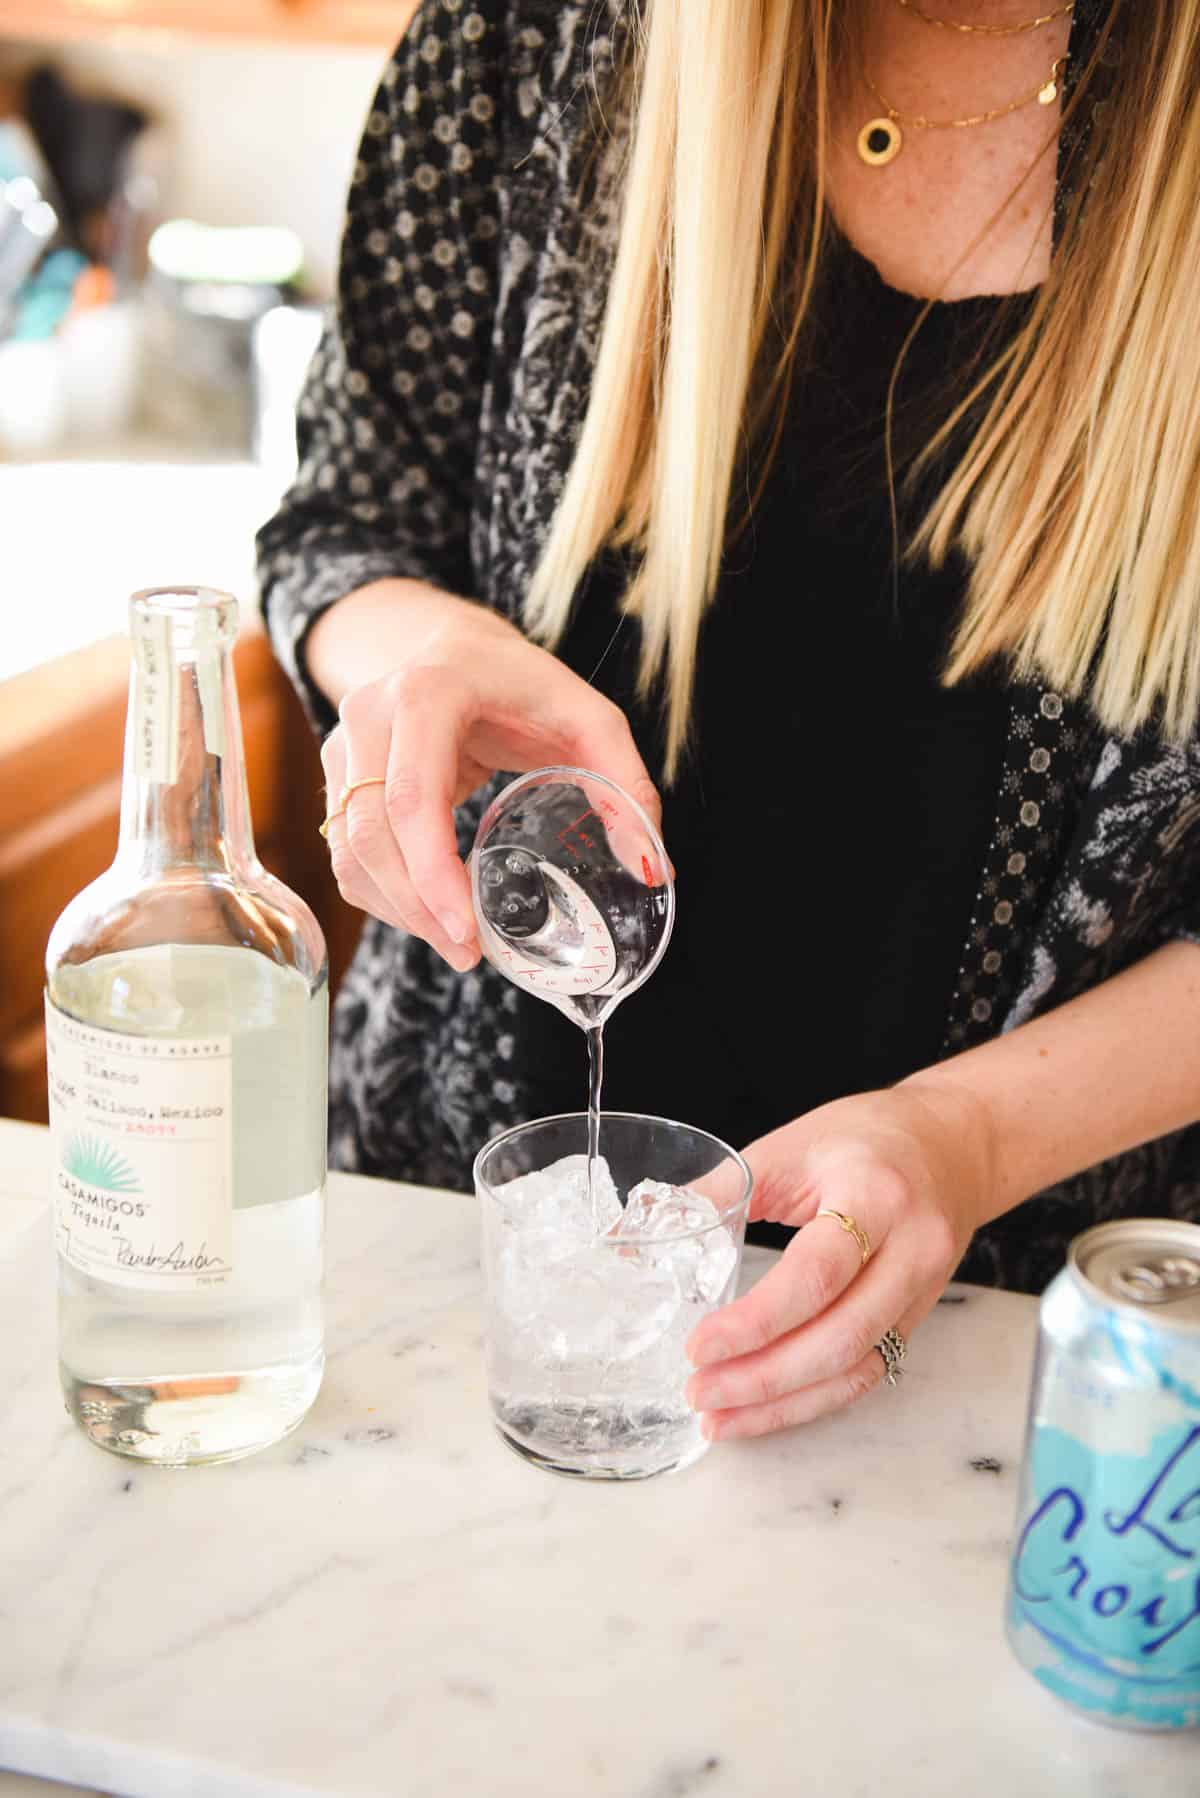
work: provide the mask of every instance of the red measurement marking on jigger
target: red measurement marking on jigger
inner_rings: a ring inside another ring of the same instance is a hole
[[[593,840],[585,833],[577,828],[588,818],[600,816],[593,808],[589,807],[575,819],[563,828],[558,834],[558,839],[564,846],[568,846],[568,839],[574,835],[579,843],[588,849],[594,848]]]

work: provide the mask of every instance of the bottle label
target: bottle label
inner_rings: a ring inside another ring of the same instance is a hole
[[[168,616],[152,614],[134,618],[133,640],[140,676],[140,700],[135,741],[135,766],[138,779],[171,785],[178,779],[178,677],[171,653],[171,624]]]
[[[232,1043],[228,1036],[176,1039],[148,1038],[92,1028],[63,1013],[46,998],[46,1032],[57,1244],[61,1253],[75,1268],[115,1284],[157,1291],[193,1290],[225,1283],[232,1273],[233,1196]]]
[[[222,757],[226,754],[221,669],[221,638],[215,613],[202,605],[193,616],[193,651],[195,658],[195,672],[206,754]]]

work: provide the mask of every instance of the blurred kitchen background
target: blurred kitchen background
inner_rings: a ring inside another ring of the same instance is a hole
[[[310,901],[327,931],[335,980],[352,950],[357,921],[337,898],[316,828],[322,814],[320,763],[297,704],[271,659],[254,614],[253,539],[294,470],[294,402],[332,290],[344,199],[363,122],[382,67],[416,0],[0,0],[0,733],[0,1116],[45,1120],[42,959],[48,929],[69,897],[108,864],[115,846],[127,667],[127,595],[140,586],[203,583],[235,591],[247,614],[237,659],[256,831],[263,860]]]

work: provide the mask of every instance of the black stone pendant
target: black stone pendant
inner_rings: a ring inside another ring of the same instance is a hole
[[[868,121],[858,134],[857,148],[860,158],[868,165],[878,167],[890,163],[899,153],[903,143],[903,137],[898,124],[891,118],[881,116]]]

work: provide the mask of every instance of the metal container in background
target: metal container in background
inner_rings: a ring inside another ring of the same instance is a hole
[[[1007,1624],[1010,1643],[1019,1661],[1054,1695],[1099,1722],[1130,1729],[1169,1730],[1200,1726],[1200,1226],[1171,1220],[1135,1219],[1096,1227],[1075,1240],[1066,1267],[1043,1296],[1008,1594]]]
[[[145,405],[152,425],[192,446],[244,457],[253,453],[256,427],[253,344],[258,321],[293,297],[302,267],[302,246],[293,232],[274,228],[217,228],[175,219],[157,229],[150,241],[150,270],[143,294]]]

